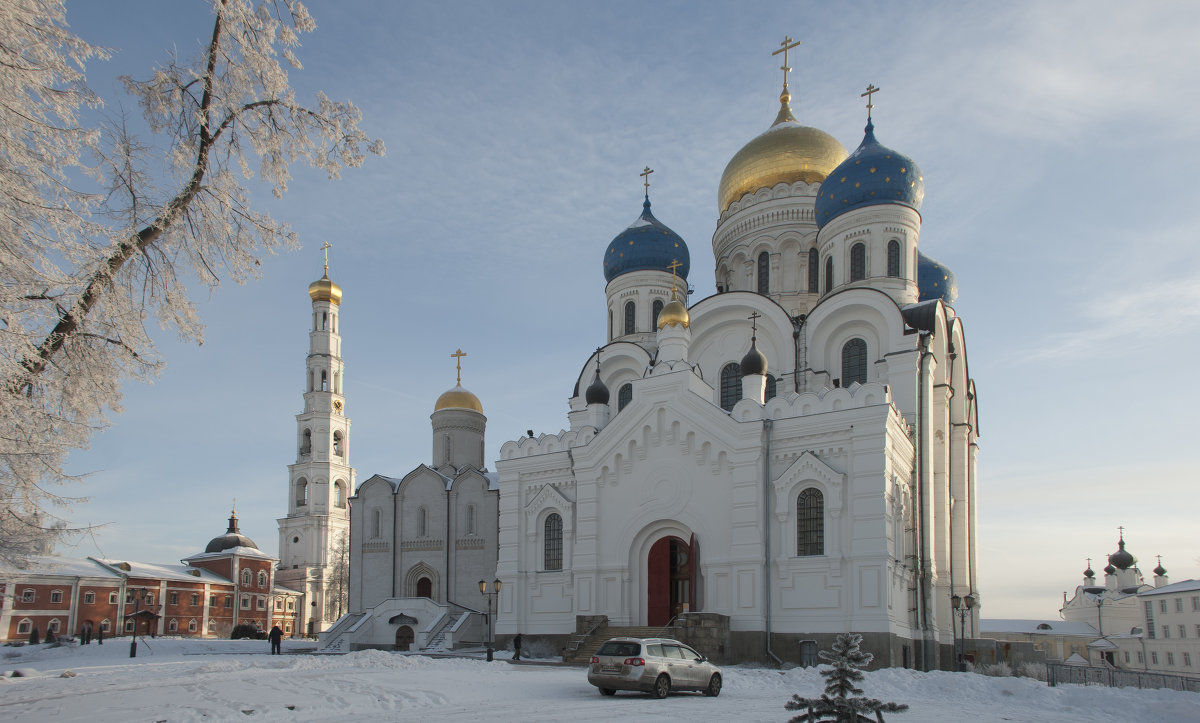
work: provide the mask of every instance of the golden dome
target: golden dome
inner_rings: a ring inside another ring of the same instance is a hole
[[[483,414],[483,409],[480,400],[473,394],[460,385],[457,385],[444,393],[436,400],[434,412],[445,409],[466,409],[475,411]]]
[[[789,104],[790,96],[786,88],[780,97],[781,109],[772,127],[755,138],[738,151],[725,168],[719,187],[719,211],[723,212],[746,193],[752,193],[762,188],[769,188],[780,182],[787,183],[802,181],[809,183],[820,182],[847,157],[848,153],[841,143],[824,131],[799,124],[792,115]]]
[[[325,301],[339,305],[342,298],[342,292],[340,286],[330,280],[326,274],[320,279],[310,284],[308,291],[310,298],[314,301]]]
[[[673,299],[664,306],[660,312],[658,318],[658,329],[660,330],[668,326],[681,326],[686,329],[690,324],[690,316],[686,307],[677,299]]]

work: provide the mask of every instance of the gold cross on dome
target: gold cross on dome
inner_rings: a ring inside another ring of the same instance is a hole
[[[325,275],[327,275],[328,267],[328,249],[332,247],[326,240],[321,247],[321,249],[324,253],[324,269]]]
[[[789,37],[785,35],[785,39],[781,44],[781,48],[772,53],[773,56],[782,53],[784,54],[783,64],[780,69],[784,72],[784,79],[783,83],[786,88],[787,84],[787,75],[792,69],[788,64],[788,51],[793,48],[798,47],[802,41],[794,41]]]
[[[449,356],[456,359],[457,380],[455,384],[461,386],[461,358],[468,355],[459,348],[457,351]]]
[[[870,119],[873,107],[873,94],[880,91],[881,89],[876,87],[872,84],[869,84],[865,91],[859,97],[865,97],[869,100],[866,106],[868,110],[868,118]]]
[[[643,170],[639,175],[644,178],[644,182],[645,192],[648,197],[649,181],[649,175],[655,172],[647,166]]]
[[[682,266],[682,265],[676,258],[666,267],[672,271],[672,299],[675,300],[676,288],[676,270]]]

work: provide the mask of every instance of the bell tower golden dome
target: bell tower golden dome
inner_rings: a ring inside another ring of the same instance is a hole
[[[308,292],[312,301],[325,301],[339,306],[342,298],[342,292],[340,286],[330,280],[328,276],[328,250],[332,246],[326,241],[321,248],[325,253],[324,270],[322,278],[310,284]]]
[[[780,98],[780,109],[774,122],[769,129],[752,140],[737,152],[725,168],[719,186],[719,210],[722,214],[734,202],[746,194],[781,183],[805,182],[818,183],[824,180],[832,170],[849,155],[844,146],[829,134],[816,128],[801,125],[795,118],[790,107],[791,96],[787,82],[787,73],[791,70],[787,62],[787,51],[800,44],[786,37],[781,48],[772,54],[784,53],[784,83]]]

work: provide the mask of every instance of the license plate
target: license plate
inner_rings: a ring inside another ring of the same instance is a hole
[[[609,664],[601,666],[601,672],[612,673],[616,673],[621,671],[622,666],[614,664]]]

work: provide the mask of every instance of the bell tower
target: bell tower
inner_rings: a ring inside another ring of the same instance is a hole
[[[345,416],[340,328],[341,288],[328,278],[328,244],[326,242],[324,275],[308,287],[312,308],[304,382],[303,411],[297,415],[296,459],[289,467],[287,495],[287,516],[278,520],[280,537],[277,584],[304,594],[303,610],[297,611],[293,633],[312,636],[323,631],[347,611],[348,579],[349,510],[348,499],[355,488],[355,471],[349,464],[350,419]]]

